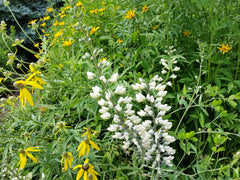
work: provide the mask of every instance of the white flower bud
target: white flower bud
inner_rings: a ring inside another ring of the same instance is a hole
[[[101,76],[99,79],[104,83],[108,82],[107,81],[105,77],[106,76]]]
[[[105,120],[109,119],[111,116],[112,115],[108,112],[103,113],[105,114],[100,115],[101,118]]]
[[[142,117],[146,115],[146,112],[142,110],[141,110],[137,112],[138,115]]]
[[[89,80],[95,79],[93,78],[97,75],[96,74],[91,72],[87,72],[87,76]]]
[[[143,102],[145,100],[145,96],[140,93],[136,94],[136,101],[141,102]]]
[[[115,93],[121,95],[126,93],[126,88],[121,85],[117,86],[117,87],[115,91]]]
[[[102,99],[98,101],[98,103],[100,106],[104,106],[108,104],[107,103],[104,99]]]
[[[162,74],[166,74],[167,72],[164,68],[161,72]]]
[[[113,82],[112,83],[116,82],[118,77],[118,73],[113,74],[110,78],[109,81],[109,82]]]
[[[107,112],[108,112],[109,108],[104,106],[103,105],[101,109],[99,109],[99,111],[102,115],[103,114]]]

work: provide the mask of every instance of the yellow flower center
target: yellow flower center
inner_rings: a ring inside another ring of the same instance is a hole
[[[64,127],[64,124],[63,123],[59,123],[59,128],[63,129],[62,128]]]
[[[19,151],[21,154],[25,154],[25,150],[23,149],[19,149]]]
[[[88,180],[92,180],[93,178],[92,174],[88,174]]]
[[[84,163],[82,166],[83,170],[88,170],[89,166],[88,163]]]
[[[88,138],[84,138],[86,139],[84,140],[86,144],[89,144],[89,139]]]
[[[68,157],[68,153],[66,152],[64,152],[63,155],[66,159]]]
[[[21,89],[25,86],[24,85],[23,83],[19,83],[15,82],[14,81],[13,86],[18,89]]]

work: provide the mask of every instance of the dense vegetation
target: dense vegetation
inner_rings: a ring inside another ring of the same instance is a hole
[[[1,97],[0,136],[0,179],[94,179],[127,179],[131,180],[166,179],[239,179],[240,137],[239,101],[240,97],[239,63],[240,59],[240,27],[239,2],[222,0],[173,0],[149,0],[145,1],[125,0],[86,1],[65,0],[65,5],[58,10],[52,6],[48,7],[40,17],[33,16],[28,28],[39,36],[35,40],[23,32],[26,37],[14,39],[15,33],[14,28],[7,30],[7,23],[2,21],[0,27],[1,38],[0,51],[3,66],[0,70]],[[25,62],[15,54],[20,47],[37,57],[37,62]],[[22,44],[28,39],[36,51]],[[4,5],[11,11],[11,3],[5,0]],[[16,28],[20,28],[22,22],[18,22]],[[11,82],[12,87],[7,86]]]

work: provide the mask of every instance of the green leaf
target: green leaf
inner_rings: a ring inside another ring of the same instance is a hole
[[[230,92],[233,88],[233,82],[230,82],[228,85],[228,93],[230,93]]]
[[[238,107],[237,106],[237,103],[234,101],[228,101],[229,104],[234,108]]]
[[[133,43],[135,43],[138,33],[138,31],[134,31],[136,32],[133,32],[131,36]]]
[[[199,122],[201,127],[203,128],[204,126],[204,116],[202,112],[200,112],[199,117]]]

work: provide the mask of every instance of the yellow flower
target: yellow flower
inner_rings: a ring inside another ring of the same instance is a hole
[[[16,46],[24,42],[24,39],[20,40],[19,39],[15,39],[15,43],[13,44],[12,45],[12,46]]]
[[[190,37],[189,36],[192,32],[193,31],[188,31],[184,30],[183,33],[186,37]]]
[[[55,33],[54,38],[56,38],[60,37],[63,33],[64,30],[60,30],[59,32]]]
[[[59,25],[64,25],[64,20],[63,22],[59,22]]]
[[[43,23],[39,26],[43,26],[41,27],[46,26],[46,22]]]
[[[96,14],[98,11],[98,9],[94,9],[96,10],[91,10],[90,13],[94,14],[92,13]]]
[[[71,128],[71,126],[66,126],[67,122],[63,123],[65,122],[58,122],[58,124],[57,122],[58,126],[54,128],[58,129],[56,133],[55,132],[55,137],[57,135],[60,130],[68,131],[65,129],[67,128]]]
[[[99,60],[99,62],[101,62],[107,60],[107,58],[105,57]]]
[[[76,180],[79,180],[83,175],[83,179],[86,180],[98,180],[97,176],[96,175],[100,176],[99,175],[94,169],[93,170],[94,166],[88,163],[90,161],[87,159],[85,160],[83,165],[78,165],[72,169],[74,170],[78,168],[81,168],[77,174]]]
[[[62,157],[61,162],[61,166],[64,159],[64,170],[67,171],[68,167],[71,168],[71,161],[72,163],[74,159],[71,152],[63,152],[62,156],[61,154]]]
[[[62,18],[66,16],[65,14],[61,15],[60,14],[60,18]]]
[[[30,153],[28,152],[38,152],[41,150],[37,149],[35,148],[37,147],[28,147],[30,148],[23,149],[19,149],[20,155],[19,153],[20,159],[20,160],[18,164],[19,166],[20,164],[19,169],[24,169],[25,166],[27,161],[27,156],[31,159],[36,163],[37,163],[37,159]]]
[[[81,7],[82,6],[82,2],[80,0],[76,5],[77,7]]]
[[[94,142],[87,138],[81,142],[77,149],[78,152],[79,150],[79,157],[83,156],[83,154],[84,156],[87,150],[86,158],[89,154],[90,148],[90,144],[92,147],[93,148],[99,150],[101,149],[94,143]]]
[[[86,130],[86,132],[82,134],[82,137],[86,135],[88,136],[88,139],[90,139],[90,137],[92,134],[93,133],[98,133],[98,131],[94,130],[89,127],[88,128],[84,127],[82,128]]]
[[[38,84],[35,80],[32,80],[36,75],[42,73],[38,71],[36,71],[36,72],[30,75],[25,81],[21,80],[14,82],[13,86],[14,85],[17,89],[20,89],[20,94],[18,98],[19,98],[21,102],[21,106],[25,106],[27,101],[28,101],[30,105],[34,106],[34,105],[31,94],[30,93],[26,87],[28,85],[33,87],[34,88],[38,89],[42,89],[42,86]]]
[[[42,20],[46,21],[50,19],[50,16],[47,16],[42,18],[44,19]]]
[[[30,20],[28,24],[31,24],[37,21],[37,19],[33,20]]]
[[[39,43],[38,43],[33,46],[37,48],[39,47]]]
[[[132,11],[131,9],[128,11],[127,12],[125,15],[126,15],[125,18],[127,19],[131,19],[135,17],[135,10]]]
[[[141,8],[143,9],[142,12],[147,12],[149,10],[146,4],[145,6]]]
[[[107,8],[102,8],[97,11],[101,12],[105,11],[105,9]]]
[[[40,56],[39,55],[39,54],[36,54],[34,55],[38,60]]]
[[[119,38],[117,41],[117,42],[121,44],[123,41],[123,40]]]
[[[63,46],[68,46],[72,45],[74,41],[73,42],[70,38],[68,41],[64,41],[63,44]]]
[[[102,0],[102,5],[106,5],[107,4],[103,1]]]
[[[155,31],[156,30],[158,26],[159,25],[156,25],[152,27]]]
[[[72,8],[70,7],[72,6],[67,6],[63,8],[66,10]]]
[[[34,78],[33,76],[33,81],[38,82],[40,85],[45,84],[47,83],[40,78],[41,77],[35,76]],[[37,73],[40,71],[36,71],[32,65],[29,65],[29,69],[31,73]]]
[[[99,26],[97,27],[93,27],[90,32],[90,35],[96,32],[100,27]]]
[[[58,25],[58,21],[56,20],[53,24],[53,26],[57,26]]]
[[[228,42],[225,46],[222,42],[221,45],[223,47],[217,47],[224,55],[226,51],[227,53],[228,51],[229,50],[233,48],[229,46],[228,47]]]
[[[47,9],[46,12],[52,12],[53,10],[53,8],[51,7]]]

